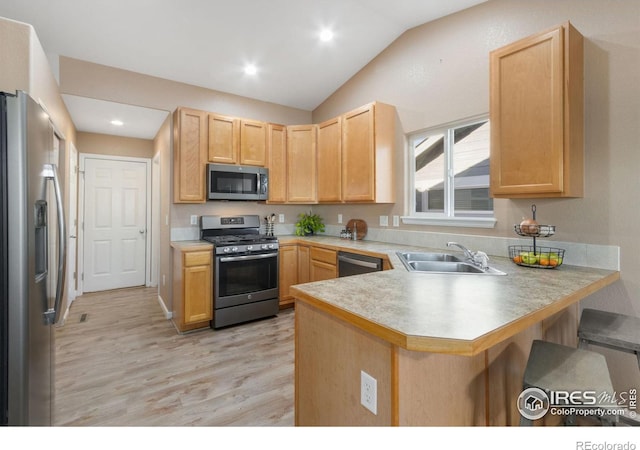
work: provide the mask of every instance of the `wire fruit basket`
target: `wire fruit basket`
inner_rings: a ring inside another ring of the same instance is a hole
[[[551,225],[540,225],[536,223],[535,225],[514,225],[514,230],[518,235],[532,238],[533,245],[517,245],[509,246],[509,257],[515,264],[527,267],[551,269],[555,268],[561,265],[564,259],[565,253],[564,249],[552,247],[538,246],[536,242],[536,238],[540,237],[544,238],[552,236],[555,232],[555,226]],[[536,209],[535,203],[532,207],[532,216],[535,223]]]
[[[565,250],[563,249],[551,247],[542,247],[531,245],[516,245],[512,246],[509,246],[509,257],[515,264],[526,267],[545,268],[554,268],[560,266],[563,262]]]

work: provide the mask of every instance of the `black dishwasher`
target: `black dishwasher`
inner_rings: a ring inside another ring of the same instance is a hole
[[[347,252],[339,251],[338,254],[338,276],[343,277],[373,272],[382,270],[382,259],[374,257]]]

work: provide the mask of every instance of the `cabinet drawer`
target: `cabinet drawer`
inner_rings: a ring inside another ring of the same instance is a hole
[[[315,247],[311,247],[311,260],[320,261],[324,262],[329,264],[336,265],[337,257],[337,251],[320,248]]]
[[[184,266],[186,267],[204,265],[211,265],[211,252],[207,251],[196,251],[194,252],[188,252],[184,253]]]

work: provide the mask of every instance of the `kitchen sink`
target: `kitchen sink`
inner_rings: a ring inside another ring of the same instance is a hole
[[[492,267],[482,268],[455,255],[443,253],[415,252],[397,252],[396,254],[407,269],[412,272],[431,273],[447,273],[466,274],[489,275],[505,275],[507,274]]]
[[[464,259],[455,255],[443,253],[413,252],[397,252],[397,254],[401,260],[408,262],[464,262]]]

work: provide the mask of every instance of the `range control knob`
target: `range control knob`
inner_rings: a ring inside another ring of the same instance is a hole
[[[238,247],[234,247],[230,250],[233,252],[238,252]]]
[[[268,244],[268,248],[271,249],[275,248],[274,247],[274,244]]]
[[[262,246],[261,244],[261,249],[265,250],[268,249],[268,248],[267,244],[263,244]]]
[[[226,253],[228,253],[232,250],[228,247],[224,247],[226,248],[223,248],[223,252]]]
[[[251,251],[253,250],[253,246],[251,245],[247,246],[246,249],[247,251]]]

